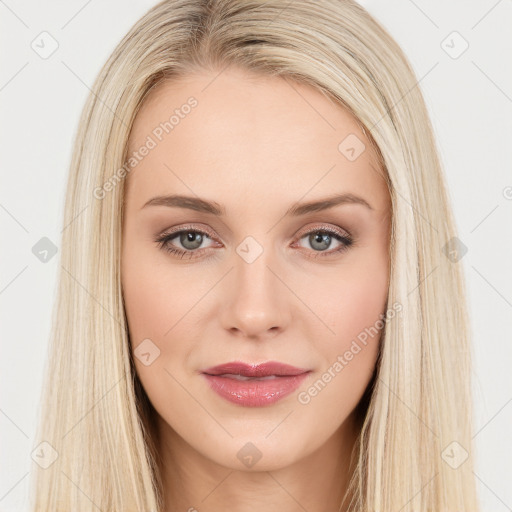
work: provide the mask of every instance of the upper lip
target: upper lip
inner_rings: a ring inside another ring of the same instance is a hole
[[[271,361],[259,364],[249,364],[238,361],[233,361],[202,370],[202,373],[213,375],[218,375],[229,374],[240,375],[250,377],[262,377],[274,375],[277,376],[290,376],[299,375],[308,372],[309,370],[292,366],[287,364],[274,361]]]

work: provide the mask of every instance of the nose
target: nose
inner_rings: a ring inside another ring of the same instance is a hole
[[[266,258],[264,253],[255,261],[249,263],[238,257],[235,258],[235,267],[230,273],[230,277],[225,280],[223,294],[225,301],[220,305],[222,326],[233,335],[243,338],[262,339],[273,337],[287,328],[290,322],[291,313],[290,309],[292,295],[283,282],[285,276],[278,276],[279,272],[274,269],[270,260]]]

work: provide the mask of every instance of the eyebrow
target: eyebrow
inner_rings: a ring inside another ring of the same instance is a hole
[[[151,206],[155,206],[178,207],[211,214],[218,216],[225,216],[226,210],[216,202],[190,196],[178,195],[167,195],[165,196],[156,196],[146,202],[141,209]],[[339,205],[350,204],[359,204],[371,210],[375,210],[365,199],[350,193],[344,193],[313,201],[295,204],[286,211],[285,216],[301,216],[309,213],[323,211]]]

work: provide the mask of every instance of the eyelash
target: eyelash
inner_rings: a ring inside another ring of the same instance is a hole
[[[185,257],[189,259],[196,258],[196,254],[202,251],[201,249],[189,250],[182,250],[170,245],[168,243],[182,233],[198,233],[212,239],[208,232],[190,226],[168,233],[164,233],[156,238],[155,241],[159,246],[160,249],[172,254],[181,259]],[[350,248],[354,242],[353,238],[349,235],[343,235],[331,228],[321,226],[304,233],[297,239],[299,240],[311,234],[316,233],[326,234],[330,235],[341,243],[340,248],[330,251],[313,251],[316,255],[309,255],[308,257],[315,259],[319,257],[327,257],[342,253]]]

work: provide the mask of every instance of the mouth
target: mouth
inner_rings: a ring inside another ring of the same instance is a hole
[[[215,366],[201,372],[209,375],[220,376],[220,375],[227,376],[254,378],[279,377],[296,376],[310,371],[310,370],[274,361],[257,364],[249,364],[238,361],[231,362]]]
[[[261,364],[252,365],[237,361],[209,368],[201,372],[207,380],[212,390],[229,402],[248,407],[258,407],[273,404],[293,392],[309,374],[311,370],[300,368],[286,364],[273,361]]]
[[[282,375],[270,375],[262,377],[252,377],[243,375],[235,374],[231,374],[227,373],[229,374],[221,374],[217,375],[213,374],[207,374],[207,375],[223,377],[243,381],[250,380],[254,381],[271,380],[282,377]]]

